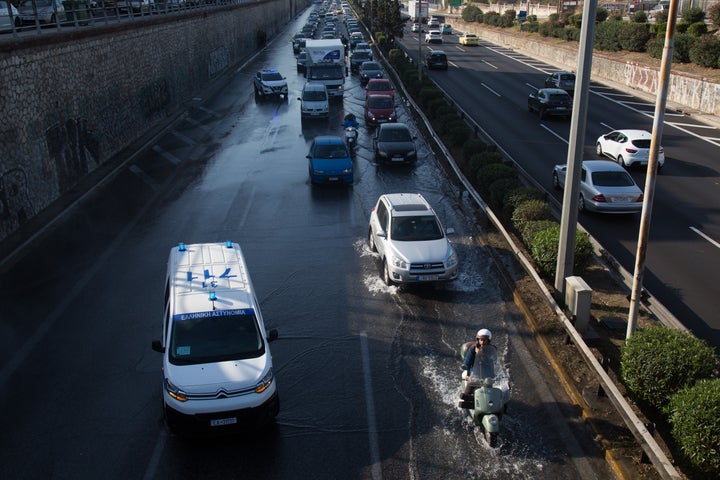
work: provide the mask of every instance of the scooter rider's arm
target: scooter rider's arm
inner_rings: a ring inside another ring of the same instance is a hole
[[[463,368],[466,372],[467,376],[470,376],[475,360],[475,349],[473,344],[467,351],[464,359]]]

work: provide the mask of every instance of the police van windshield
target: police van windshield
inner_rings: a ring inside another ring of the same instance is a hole
[[[185,365],[217,362],[253,358],[259,357],[265,353],[265,348],[253,309],[239,309],[237,310],[221,310],[174,315],[173,319],[172,336],[170,340],[169,362],[176,365]]]

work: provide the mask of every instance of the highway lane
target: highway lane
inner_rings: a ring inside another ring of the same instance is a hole
[[[345,103],[333,103],[328,121],[301,122],[297,97],[305,78],[296,74],[289,39],[304,21],[303,15],[265,50],[232,74],[215,94],[199,93],[185,117],[143,151],[114,178],[68,212],[10,264],[2,264],[0,279],[0,405],[3,415],[0,443],[0,478],[318,478],[512,478],[605,479],[614,477],[578,414],[548,366],[503,285],[494,262],[479,240],[472,204],[462,200],[422,140],[416,168],[385,168],[373,162],[369,128],[361,127],[353,188],[314,188],[309,185],[305,154],[314,135],[341,132],[340,123],[347,110],[360,116],[364,92],[355,76],[348,77]],[[229,438],[189,440],[169,435],[161,422],[161,357],[150,349],[150,341],[160,335],[164,276],[169,247],[181,242],[225,241],[238,240],[244,251],[268,328],[279,328],[280,338],[271,345],[282,408],[274,429]],[[381,283],[378,258],[368,250],[366,239],[370,209],[381,192],[421,191],[446,225],[457,230],[454,242],[462,262],[460,279],[452,284],[425,288],[390,288]],[[492,329],[504,364],[499,380],[512,384],[513,404],[503,423],[501,449],[489,449],[457,406],[460,359],[456,349],[482,325]],[[251,76],[262,67],[275,67],[288,78],[290,99],[254,100]],[[411,120],[398,98],[402,121]]]
[[[713,300],[720,292],[717,283],[720,260],[720,205],[717,187],[720,130],[668,109],[666,113],[662,144],[665,150],[666,164],[657,181],[645,275],[644,286],[686,326],[713,345],[720,346],[720,319],[716,314]],[[547,72],[554,70],[552,66],[485,41],[478,47],[459,46],[456,35],[445,35],[443,45],[423,46],[423,51],[433,48],[442,49],[448,54],[450,65],[448,72],[434,71],[431,76],[528,174],[558,200],[562,200],[561,192],[552,192],[551,169],[554,164],[566,162],[570,122],[560,119],[540,119],[527,112],[527,96],[533,87],[541,87]],[[651,130],[654,104],[591,81],[584,146],[585,158],[597,158],[594,145],[597,137],[613,129],[632,128]],[[631,274],[634,270],[640,216],[609,216],[586,214],[580,216],[580,222]],[[412,56],[417,54],[417,35],[408,33],[401,41]],[[645,183],[645,169],[633,168],[630,172],[642,189]]]

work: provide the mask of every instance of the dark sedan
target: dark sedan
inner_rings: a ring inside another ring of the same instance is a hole
[[[572,99],[566,91],[554,88],[542,88],[530,93],[528,100],[528,111],[532,112],[536,110],[541,120],[546,116],[561,116],[569,119],[572,112]]]
[[[415,163],[417,159],[417,153],[414,141],[415,137],[411,133],[407,126],[403,123],[383,123],[376,129],[373,139],[374,152],[376,161],[384,163],[401,164],[405,163],[410,164]]]

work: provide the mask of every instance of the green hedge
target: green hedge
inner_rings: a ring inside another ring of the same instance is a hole
[[[513,227],[518,231],[522,233],[527,223],[531,221],[546,220],[552,220],[553,217],[549,208],[544,200],[536,199],[531,199],[521,203],[515,208],[511,218]]]
[[[664,327],[656,327],[636,331],[622,348],[621,361],[621,377],[626,387],[637,398],[661,410],[666,406],[670,397],[684,387],[694,384],[697,380],[709,377],[717,365],[713,349],[705,342],[694,337],[686,332]]]
[[[545,229],[537,233],[534,237],[531,245],[529,245],[531,255],[539,273],[547,278],[554,278],[557,262],[557,257],[560,234],[560,225]],[[582,273],[589,265],[592,259],[592,255],[593,249],[587,233],[580,231],[576,231],[575,237],[576,245],[575,245],[573,270],[578,274]]]
[[[476,185],[483,195],[489,193],[489,186],[495,181],[501,178],[518,178],[517,171],[512,167],[508,165],[497,163],[492,164],[480,167],[477,171],[476,178]]]
[[[720,472],[720,379],[702,379],[691,387],[687,387],[671,397],[666,409],[673,436],[683,453],[694,468],[703,474],[712,476]]]

